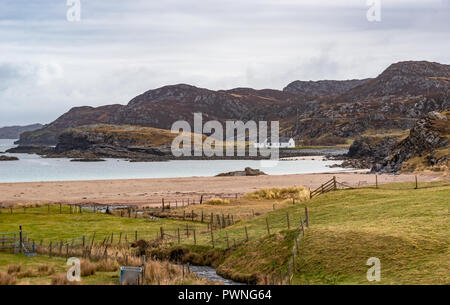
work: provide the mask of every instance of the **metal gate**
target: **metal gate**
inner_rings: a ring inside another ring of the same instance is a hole
[[[20,252],[21,247],[20,242],[21,233],[0,233],[0,251],[4,252],[8,252],[15,253]],[[22,247],[23,245],[23,240],[26,240],[26,233],[22,233]]]

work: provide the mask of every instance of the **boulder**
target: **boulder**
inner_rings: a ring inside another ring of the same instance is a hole
[[[257,169],[253,169],[249,167],[247,167],[243,170],[245,171],[235,171],[224,173],[219,174],[216,176],[254,176],[265,175],[267,174]]]

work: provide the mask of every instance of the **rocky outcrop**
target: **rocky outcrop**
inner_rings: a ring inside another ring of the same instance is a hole
[[[336,164],[329,167],[359,168],[360,169],[370,169],[375,163],[380,162],[386,158],[391,150],[397,143],[400,137],[398,136],[367,136],[358,138],[353,142],[344,158],[343,164]],[[337,159],[343,159],[338,157]]]
[[[39,124],[31,124],[33,125],[19,126],[9,126],[0,128],[0,139],[18,139],[21,133],[28,131],[33,131],[39,129],[43,127],[43,125]]]
[[[54,148],[46,146],[32,145],[26,145],[24,146],[18,146],[7,150],[6,152],[9,153],[17,153],[34,154],[38,154],[42,155],[54,152]]]
[[[16,157],[10,156],[1,155],[0,157],[0,161],[15,161],[20,160]]]
[[[224,173],[219,174],[217,175],[218,177],[227,176],[253,176],[266,175],[265,173],[257,169],[253,169],[249,167],[246,167],[244,171],[235,171]]]
[[[412,159],[417,158],[416,162],[420,163],[415,165],[423,165],[422,163],[425,162],[425,166],[434,166],[438,164],[442,164],[448,167],[449,154],[450,122],[448,110],[445,114],[435,112],[431,112],[419,120],[410,131],[409,136],[394,147],[388,156],[381,162],[375,164],[372,171],[384,173],[391,173],[406,169],[404,164],[409,162],[414,163]],[[410,164],[407,170],[414,170],[414,164]],[[440,152],[439,157],[437,157],[437,152]]]
[[[106,161],[104,159],[94,158],[84,158],[80,159],[75,159],[69,160],[72,162],[102,162]]]
[[[164,156],[167,154],[161,149],[168,148],[172,140],[176,135],[168,133],[170,132],[149,128],[129,126],[105,125],[100,124],[68,129],[59,136],[58,143],[53,153],[46,156],[49,157],[69,157],[84,160],[96,160],[100,157],[138,159],[143,158],[147,159],[153,156]]]

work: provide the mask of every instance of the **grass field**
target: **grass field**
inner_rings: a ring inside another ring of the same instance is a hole
[[[245,240],[244,228],[247,227],[250,242],[245,243],[236,250],[228,251],[220,262],[218,270],[229,275],[235,273],[251,276],[255,274],[276,274],[287,271],[291,256],[288,250],[294,246],[294,240],[287,229],[286,217],[289,213],[292,226],[297,224],[300,217],[304,217],[304,206],[308,206],[310,217],[310,227],[304,239],[300,238],[300,249],[293,279],[293,284],[369,284],[365,276],[369,267],[365,264],[370,257],[378,257],[381,261],[382,284],[450,284],[450,229],[449,212],[450,184],[448,180],[443,182],[422,183],[416,191],[413,183],[402,183],[383,185],[378,189],[368,188],[335,191],[296,205],[276,210],[240,223],[215,233],[216,248],[226,248],[226,233],[230,239]],[[206,245],[211,243],[208,236],[203,236],[199,242]],[[266,217],[270,225],[271,237],[267,234]]]
[[[92,236],[95,231],[96,241],[100,241],[113,232],[117,242],[121,232],[122,234],[122,241],[125,241],[125,235],[129,241],[134,240],[136,230],[138,233],[138,239],[155,239],[160,232],[160,227],[170,230],[185,226],[187,222],[168,219],[150,219],[121,217],[100,213],[87,212],[70,214],[69,208],[65,206],[60,215],[59,205],[52,205],[49,214],[47,206],[27,208],[26,213],[20,208],[16,208],[11,215],[6,208],[0,216],[0,232],[5,233],[17,233],[20,224],[25,232],[27,232],[29,238],[39,243],[41,239],[45,242],[54,241],[66,241],[84,236]],[[189,227],[200,231],[206,228],[206,224],[188,222]]]
[[[368,257],[378,257],[381,262],[381,284],[450,284],[450,225],[449,216],[450,180],[439,182],[421,183],[416,190],[413,183],[401,183],[382,185],[377,189],[372,187],[334,191],[317,197],[310,201],[298,202],[294,205],[281,199],[245,199],[231,200],[229,204],[199,205],[188,208],[205,209],[216,214],[240,213],[248,216],[254,209],[258,214],[224,229],[213,231],[214,251],[212,245],[211,235],[205,224],[198,222],[164,219],[151,220],[147,219],[123,218],[111,215],[87,213],[79,214],[58,214],[59,208],[55,206],[53,213],[49,215],[46,207],[34,208],[23,215],[18,209],[11,215],[4,211],[0,216],[0,232],[17,232],[18,225],[22,225],[30,238],[38,240],[65,240],[97,232],[98,240],[102,240],[101,234],[139,231],[144,239],[155,239],[161,227],[173,237],[163,245],[169,249],[179,247],[175,234],[176,229],[188,225],[197,230],[195,247],[192,235],[182,238],[180,246],[191,249],[193,255],[210,255],[213,250],[218,271],[236,279],[277,274],[288,271],[294,245],[294,230],[305,215],[305,205],[309,210],[310,226],[305,235],[299,239],[299,258],[296,262],[292,282],[296,284],[369,284],[366,278]],[[33,259],[27,259],[18,255],[0,254],[0,269],[7,264],[20,262],[33,263]],[[98,274],[114,281],[113,274]],[[273,211],[273,204],[280,204]],[[266,229],[269,224],[270,236]],[[249,241],[246,243],[246,230]]]

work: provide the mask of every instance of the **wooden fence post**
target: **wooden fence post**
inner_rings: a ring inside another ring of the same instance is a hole
[[[250,241],[249,240],[248,235],[247,226],[244,227],[246,236],[246,242]]]
[[[200,200],[200,204],[204,203],[203,202],[203,195],[201,195]]]
[[[375,177],[376,183],[376,189],[378,189],[378,176],[376,173]]]
[[[195,246],[196,244],[196,231],[197,230],[193,229],[194,243]]]
[[[418,179],[416,174],[415,177],[415,189],[418,189]]]
[[[221,228],[220,217],[218,214],[216,214],[217,224],[219,228]]]
[[[226,239],[227,245],[227,249],[229,249],[229,243],[228,232],[226,232]]]
[[[288,230],[290,230],[290,225],[289,214],[287,211],[286,215],[287,221]]]
[[[162,198],[162,212],[164,212],[165,207],[164,202],[164,198]]]
[[[162,225],[160,228],[161,239],[164,239],[164,231]]]
[[[61,203],[59,204],[60,208],[60,214],[62,214],[62,204]]]
[[[270,230],[267,216],[266,218],[266,223],[268,234],[269,236],[270,234]]]
[[[181,241],[180,236],[180,230],[181,229],[177,228],[178,239],[178,243],[179,245]]]
[[[204,213],[202,208],[201,215],[201,223],[205,222],[204,221]]]
[[[305,205],[305,223],[307,228],[309,228],[309,214],[308,209]]]
[[[138,239],[138,231],[135,231],[135,241],[139,240]]]
[[[214,249],[214,239],[213,232],[212,229],[210,233],[211,233],[211,238],[212,246]]]
[[[23,251],[23,240],[22,227],[20,224],[19,229],[19,243],[20,243],[19,245],[20,253],[24,252]]]
[[[304,229],[303,220],[301,216],[300,218],[300,222],[302,231],[302,235],[304,236]]]

